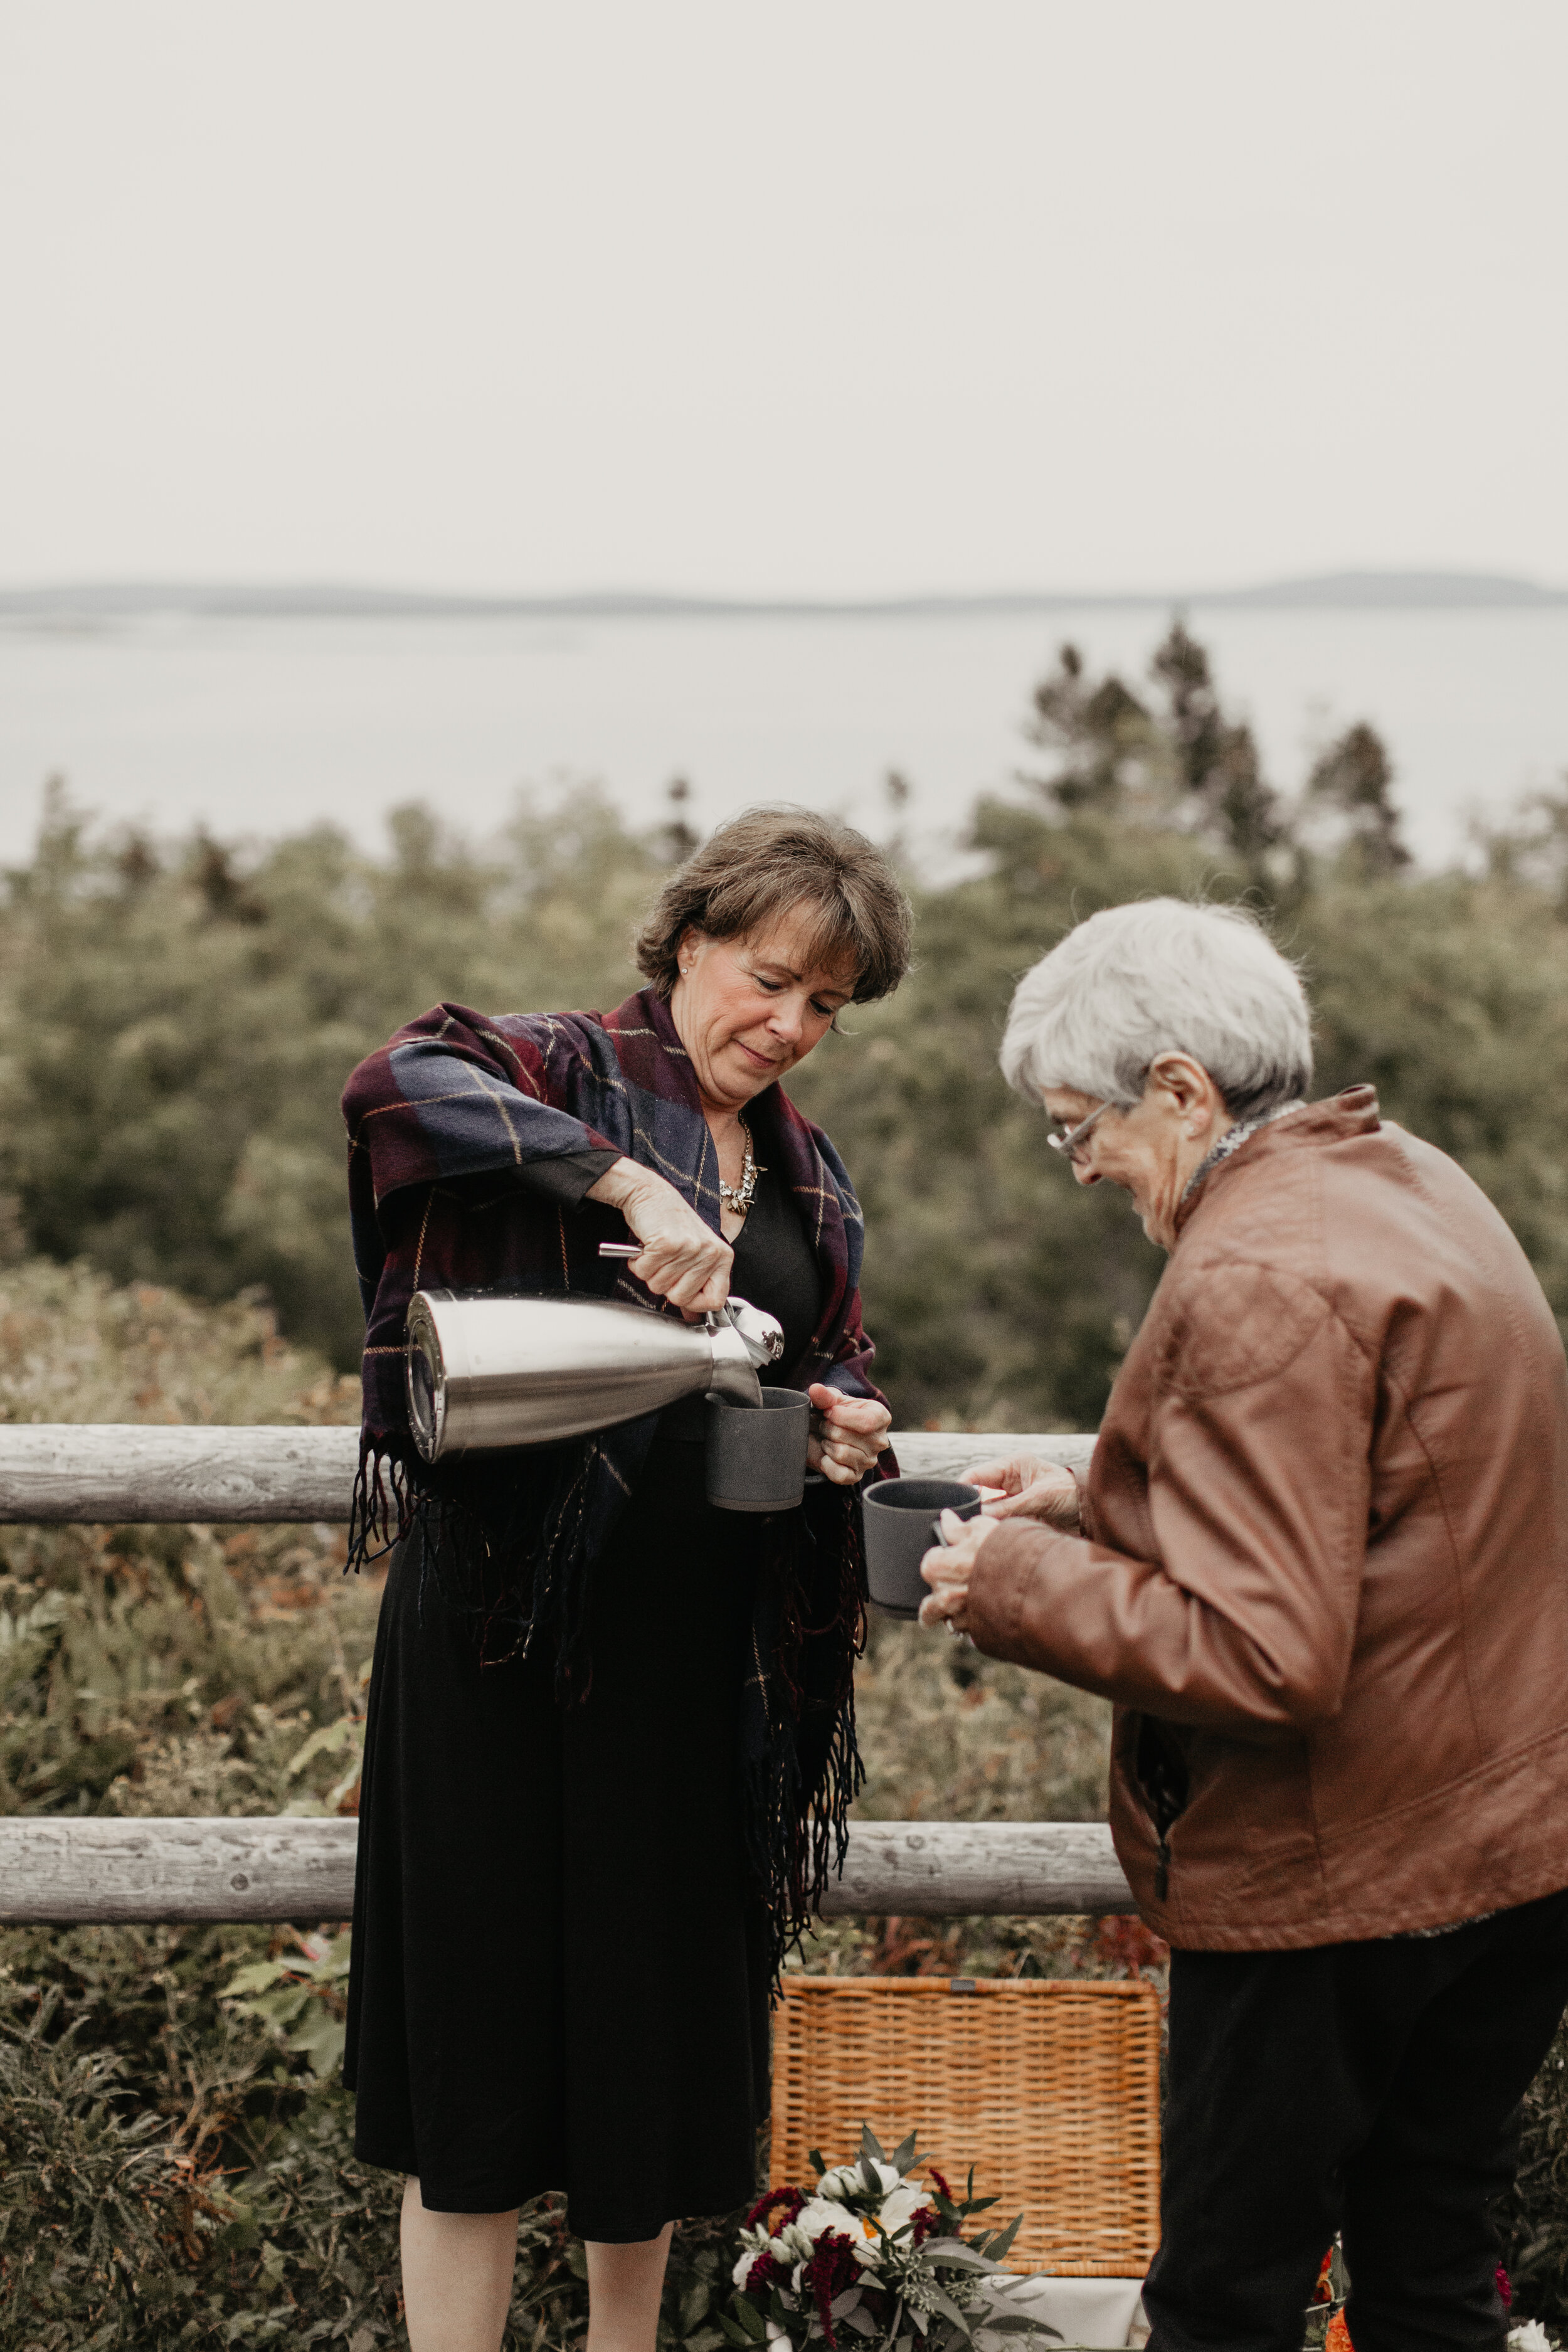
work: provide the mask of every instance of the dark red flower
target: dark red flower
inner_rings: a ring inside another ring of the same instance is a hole
[[[769,2189],[746,2215],[746,2228],[764,2228],[769,2236],[776,2236],[799,2214],[806,2200],[802,2191],[794,2188]]]
[[[803,2283],[814,2298],[829,2352],[838,2352],[831,2317],[831,2304],[837,2296],[858,2280],[859,2271],[849,2239],[829,2230],[819,2238],[803,2273]]]
[[[941,2218],[934,2206],[928,2205],[917,2208],[911,2220],[911,2244],[917,2248],[927,2238],[942,2229]]]
[[[1510,2307],[1513,2300],[1511,2284],[1504,2267],[1500,2261],[1495,2269],[1495,2285],[1505,2308]]]
[[[943,2174],[933,2165],[928,2165],[926,2168],[930,2178],[934,2183],[943,2198],[951,2204],[955,2204],[957,2200],[953,2197],[952,2192]]]
[[[786,2284],[790,2276],[790,2265],[782,2263],[772,2252],[763,2252],[755,2257],[746,2275],[745,2292],[749,2294],[766,2294],[772,2286]]]

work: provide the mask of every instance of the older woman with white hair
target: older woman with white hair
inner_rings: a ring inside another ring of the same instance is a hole
[[[1310,1104],[1310,1015],[1298,973],[1244,911],[1163,899],[1105,910],[1078,927],[1020,982],[1002,1049],[1007,1078],[1060,1125],[1048,1139],[1081,1182],[1121,1185],[1171,1261],[1115,1383],[1086,1480],[1026,1458],[979,1472],[1005,1497],[927,1557],[925,1620],[1116,1701],[1110,1811],[1116,1846],[1143,1916],[1173,1947],[1163,2238],[1145,2289],[1155,2352],[1294,2352],[1322,2252],[1341,2231],[1352,2287],[1346,2318],[1357,2352],[1504,2345],[1493,2210],[1517,2163],[1520,2103],[1568,2002],[1568,1381],[1558,1328],[1528,1262],[1499,1214],[1451,1159],[1381,1118],[1370,1087]]]

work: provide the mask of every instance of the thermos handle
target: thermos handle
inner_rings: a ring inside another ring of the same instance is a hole
[[[784,1334],[775,1318],[733,1295],[722,1308],[705,1314],[702,1326],[711,1339],[727,1327],[740,1337],[753,1367],[777,1362],[784,1350]],[[642,1243],[601,1242],[597,1255],[605,1260],[628,1261],[642,1254]]]

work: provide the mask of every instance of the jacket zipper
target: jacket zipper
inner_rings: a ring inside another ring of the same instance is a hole
[[[1189,1784],[1186,1760],[1172,1727],[1149,1716],[1140,1717],[1134,1741],[1134,1769],[1157,1838],[1154,1898],[1163,1903],[1168,1900],[1172,1858],[1168,1833],[1184,1808],[1188,1799]]]

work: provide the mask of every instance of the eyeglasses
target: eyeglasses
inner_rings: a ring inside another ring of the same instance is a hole
[[[1071,1164],[1079,1164],[1085,1157],[1083,1147],[1086,1139],[1097,1123],[1112,1106],[1108,1101],[1102,1103],[1081,1122],[1070,1129],[1047,1135],[1047,1140],[1050,1148],[1060,1154]]]

